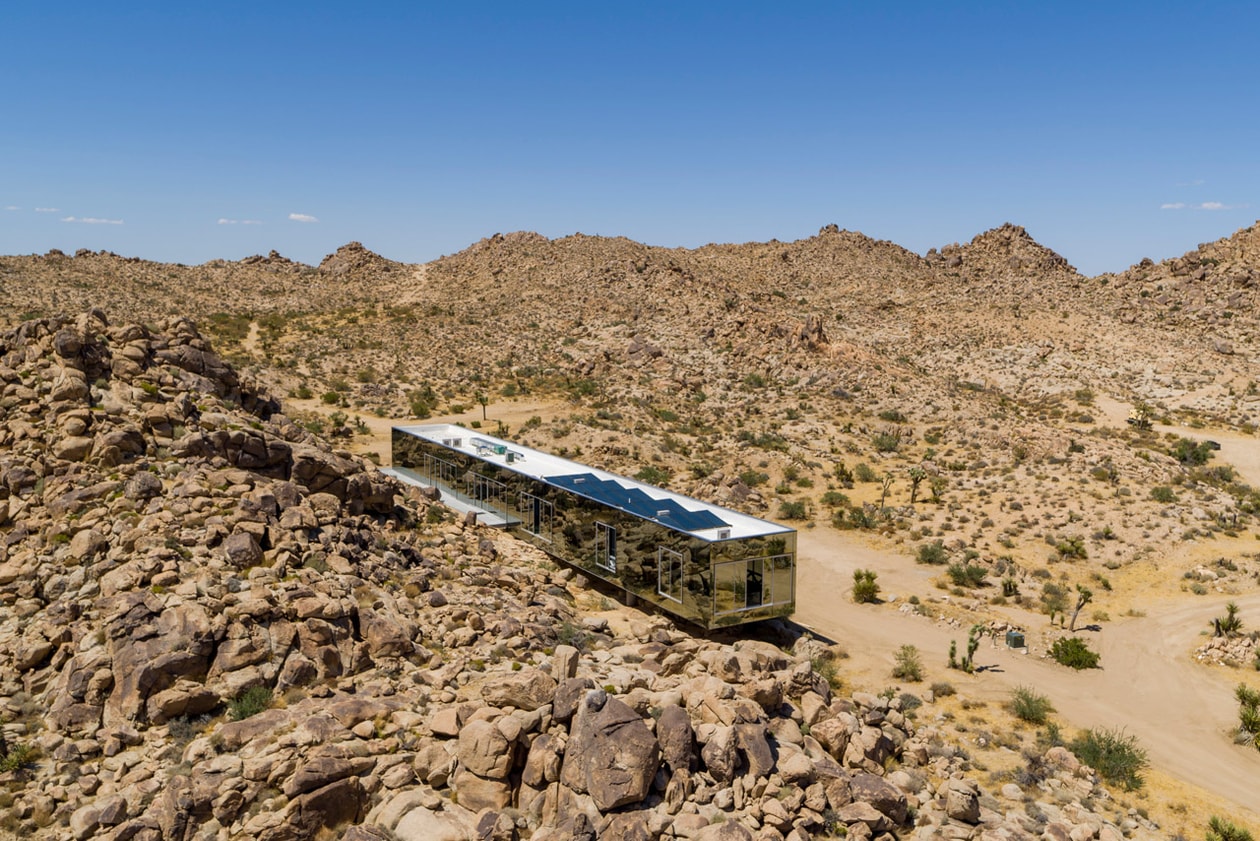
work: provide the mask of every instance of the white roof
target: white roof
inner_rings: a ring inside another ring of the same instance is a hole
[[[422,424],[394,427],[394,429],[475,457],[481,460],[554,486],[616,507],[632,515],[652,520],[710,541],[791,533],[793,529],[587,465],[453,424]],[[660,518],[636,505],[633,498],[643,496],[667,506],[678,506],[705,522],[720,520],[722,524],[703,528],[683,528],[672,522],[664,507],[659,512]],[[584,493],[581,486],[588,476],[592,477],[591,488],[598,483],[614,482],[627,492],[625,504],[606,493]],[[723,530],[730,530],[728,535],[719,535]],[[563,477],[565,482],[552,481]]]

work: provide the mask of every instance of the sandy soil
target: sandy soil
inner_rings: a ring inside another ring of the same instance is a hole
[[[798,537],[798,622],[841,644],[851,654],[843,669],[864,676],[876,685],[889,684],[894,652],[904,643],[918,646],[933,678],[950,680],[964,692],[986,700],[1006,700],[1012,687],[1025,684],[1050,697],[1061,719],[1078,727],[1123,727],[1147,748],[1153,765],[1191,786],[1207,788],[1245,810],[1253,821],[1260,818],[1260,791],[1254,783],[1260,773],[1260,751],[1234,746],[1228,736],[1237,714],[1232,691],[1237,681],[1227,672],[1194,664],[1188,653],[1212,616],[1223,614],[1224,598],[1180,603],[1170,601],[1148,605],[1148,616],[1107,623],[1103,630],[1081,633],[1102,656],[1103,669],[1075,672],[1044,659],[984,643],[975,658],[984,671],[974,676],[933,666],[945,661],[951,639],[964,646],[968,630],[892,610],[889,606],[856,605],[849,598],[853,568],[869,568],[878,572],[886,597],[904,585],[923,593],[933,572],[868,546],[855,534],[821,528],[802,530]],[[1245,615],[1260,611],[1260,594],[1234,598]],[[1016,621],[1032,627],[1044,626],[1046,618],[1026,613]]]

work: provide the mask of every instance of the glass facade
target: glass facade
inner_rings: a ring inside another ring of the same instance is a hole
[[[566,488],[512,468],[513,451],[503,452],[494,439],[473,439],[488,444],[485,453],[504,465],[445,444],[394,428],[392,446],[393,467],[423,483],[437,486],[445,498],[451,497],[488,513],[485,521],[511,529],[515,535],[564,562],[694,624],[708,629],[792,614],[794,607],[796,532],[766,523],[768,534],[707,539],[582,494],[583,475],[565,477]],[[608,498],[607,483],[591,475],[592,485],[601,485],[600,497]]]

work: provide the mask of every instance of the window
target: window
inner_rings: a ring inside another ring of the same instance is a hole
[[[613,573],[617,573],[616,544],[616,529],[610,525],[600,522],[596,522],[596,551],[595,564]]]
[[[553,542],[554,518],[554,507],[552,502],[527,493],[521,493],[519,507],[523,517],[522,527],[526,532],[549,542]]]
[[[682,602],[683,570],[684,555],[681,553],[662,546],[658,550],[657,560],[658,566],[658,594],[677,602]]]
[[[715,569],[714,614],[718,615],[788,603],[793,600],[792,583],[793,557],[789,554],[731,561],[718,564]]]

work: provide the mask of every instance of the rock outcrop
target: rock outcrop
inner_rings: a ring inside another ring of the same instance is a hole
[[[959,753],[937,750],[939,731],[916,723],[898,696],[838,695],[813,665],[827,650],[807,637],[722,643],[694,638],[661,617],[635,616],[621,634],[592,623],[579,649],[562,630],[582,625],[571,575],[507,536],[464,524],[349,455],[332,452],[286,419],[280,406],[222,362],[188,321],[117,327],[96,311],[80,318],[31,321],[0,337],[0,711],[6,718],[0,752],[10,759],[11,824],[23,837],[165,841],[215,837],[283,841],[318,838],[748,839],[798,841],[830,833],[863,839],[893,833],[955,838],[1024,837],[1038,828],[965,775]],[[1037,808],[1067,837],[1119,838],[1119,829],[1079,804],[1105,795],[1090,769],[1047,754]]]

